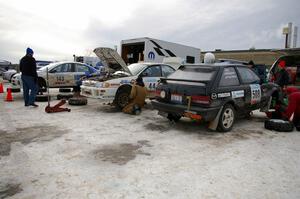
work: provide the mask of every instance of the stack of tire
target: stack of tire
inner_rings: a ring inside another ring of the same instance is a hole
[[[268,119],[270,120],[266,120],[264,124],[265,128],[269,130],[273,130],[283,132],[289,132],[293,131],[294,127],[293,123],[292,122],[279,119]]]

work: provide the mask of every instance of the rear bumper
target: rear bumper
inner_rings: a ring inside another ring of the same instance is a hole
[[[172,104],[156,101],[158,100],[152,100],[151,102],[153,106],[153,108],[159,111],[169,113],[174,113],[182,115],[184,115],[185,111],[187,111],[187,106],[185,105],[176,104]],[[214,120],[218,113],[221,107],[205,108],[193,106],[191,106],[190,111],[196,112],[199,115],[206,121],[210,121]]]

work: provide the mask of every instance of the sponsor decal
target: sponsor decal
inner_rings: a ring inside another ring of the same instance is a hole
[[[130,82],[130,80],[121,80],[120,84],[129,84]]]
[[[261,89],[259,84],[250,84],[251,94],[251,104],[255,104],[259,102],[260,102],[261,98]]]
[[[219,93],[218,92],[217,97],[220,98],[230,97],[230,93],[228,92],[224,93]]]
[[[150,51],[148,54],[148,58],[151,60],[154,60],[155,58],[155,56],[154,52]]]
[[[231,92],[232,96],[232,98],[239,98],[244,97],[244,90],[236,90],[238,91],[233,91]]]

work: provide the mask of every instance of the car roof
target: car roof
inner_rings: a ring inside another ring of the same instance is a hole
[[[196,67],[206,67],[217,68],[226,67],[235,66],[242,67],[246,67],[248,66],[241,64],[239,64],[235,63],[237,64],[222,62],[218,63],[208,64],[205,63],[195,64],[185,64],[181,66]]]

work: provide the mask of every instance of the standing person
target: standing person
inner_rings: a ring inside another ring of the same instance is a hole
[[[133,84],[131,89],[130,98],[129,104],[124,107],[122,111],[125,113],[137,115],[141,112],[141,108],[144,106],[146,97],[147,91],[144,84],[142,77],[138,77],[134,83]]]
[[[275,74],[275,83],[279,85],[282,89],[289,84],[290,78],[288,73],[285,68],[286,68],[286,62],[282,60],[278,64],[278,70]]]
[[[264,65],[255,65],[253,61],[251,59],[248,63],[249,68],[251,68],[251,69],[260,79],[260,84],[265,83],[266,81],[266,69]]]
[[[33,56],[34,52],[31,48],[27,48],[26,50],[26,54],[20,61],[20,70],[22,73],[21,77],[23,86],[23,94],[24,98],[25,106],[29,106],[38,107],[38,106],[35,102],[35,98],[38,90],[37,81],[36,62],[35,58]]]

